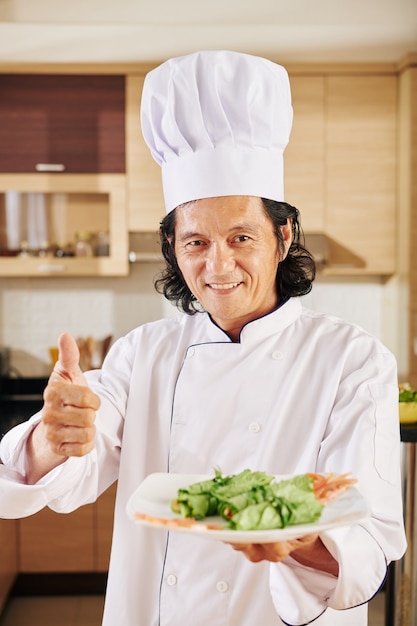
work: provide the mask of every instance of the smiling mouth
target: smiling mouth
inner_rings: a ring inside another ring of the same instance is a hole
[[[221,284],[215,283],[209,283],[207,284],[209,288],[216,290],[229,290],[235,288],[241,284],[241,282],[236,282],[232,283],[225,283]]]

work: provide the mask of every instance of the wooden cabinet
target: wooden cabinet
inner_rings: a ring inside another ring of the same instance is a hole
[[[0,74],[0,172],[9,173],[44,171],[49,169],[71,173],[125,173],[125,77],[121,75],[52,75],[51,74]]]
[[[397,181],[397,77],[393,75],[327,76],[326,81],[327,89],[326,140],[326,233],[351,251],[357,260],[357,267],[338,268],[349,273],[389,275],[394,273],[396,268],[396,203]]]
[[[126,175],[108,174],[77,175],[55,174],[0,174],[0,247],[2,251],[0,258],[0,276],[107,276],[128,274],[128,240],[126,198]],[[48,245],[74,245],[77,231],[86,231],[90,233],[104,232],[109,239],[108,253],[104,256],[57,257],[55,252],[46,252],[34,249],[16,256],[17,250],[10,250],[14,245],[21,246],[21,241],[28,238],[29,208],[36,212],[33,217],[36,227],[43,227]],[[17,244],[10,243],[10,238],[17,238]],[[17,231],[18,227],[23,229],[18,237]],[[30,200],[34,206],[28,207]]]
[[[9,520],[1,519],[0,522],[0,612],[1,612],[11,588],[17,575],[17,522],[14,520]]]
[[[324,232],[326,215],[325,204],[325,160],[326,156],[325,135],[325,80],[323,76],[303,76],[290,76],[294,116],[290,141],[284,153],[285,197],[286,201],[298,208],[301,213],[301,221],[305,231]]]
[[[86,68],[86,75],[78,68],[59,76],[43,75],[39,67],[34,77],[22,73],[22,85],[9,74],[0,75],[0,217],[1,213],[1,194],[13,189],[54,193],[72,193],[85,216],[89,215],[89,204],[83,200],[82,194],[109,193],[111,252],[109,259],[72,259],[67,262],[11,259],[0,258],[0,276],[48,276],[114,275],[128,273],[127,232],[156,232],[165,213],[160,167],[153,159],[142,137],[140,123],[140,101],[144,78],[151,65],[120,69],[112,76],[100,76]],[[398,74],[393,67],[337,66],[316,67],[298,66],[289,68],[294,108],[293,132],[285,154],[285,198],[300,210],[305,233],[325,233],[332,248],[332,265],[323,271],[332,275],[390,275],[396,270],[395,228],[397,177],[397,114]],[[41,159],[63,161],[55,150],[66,145],[75,161],[65,169],[65,174],[19,174],[20,169],[33,171],[34,149],[27,135],[29,125],[36,134],[34,143],[44,147],[50,142],[55,145],[51,153],[45,152]],[[11,132],[20,137],[20,122],[25,139],[8,154]],[[44,92],[52,94],[49,112],[45,113],[39,103],[45,100]],[[28,141],[25,155],[16,156],[19,166],[11,158]],[[22,102],[24,89],[33,94],[33,102]],[[95,147],[82,147],[84,139]],[[63,132],[67,124],[76,131]],[[8,167],[13,173],[1,175]],[[10,96],[3,99],[1,89]],[[91,195],[93,205],[98,200]]]
[[[129,231],[154,232],[158,230],[159,223],[165,214],[165,208],[162,187],[161,169],[152,156],[142,136],[140,121],[140,102],[144,79],[144,75],[132,75],[127,77],[126,91],[127,105],[126,125],[128,141],[126,154],[127,164],[129,211]]]
[[[0,73],[0,276],[112,276],[128,274],[128,237],[125,163],[126,143],[126,117],[125,74],[104,74],[64,72],[60,74],[47,74],[36,68],[33,73]],[[77,232],[108,238],[108,253],[97,255],[89,255],[71,259],[67,254],[69,246],[74,246]],[[39,240],[34,249],[28,232],[30,228],[42,232],[43,240]],[[61,253],[61,248],[65,249],[65,258]],[[23,255],[15,256],[20,249]]]
[[[408,380],[413,387],[417,389],[417,257],[415,249],[415,243],[417,236],[417,91],[417,55],[413,55],[409,65],[405,67],[400,80],[400,102],[401,118],[399,142],[400,197],[399,208],[399,240],[401,244],[399,254],[399,279],[404,288],[402,294],[402,308],[404,319],[408,310],[408,359],[409,365]]]
[[[397,117],[397,78],[394,74],[366,75],[355,74],[327,75],[318,76],[298,75],[291,77],[294,112],[294,125],[289,145],[285,153],[285,189],[287,201],[299,208],[305,233],[323,233],[327,235],[332,255],[332,265],[323,272],[332,275],[389,275],[394,273],[396,261],[396,201],[397,171],[396,167]]]
[[[114,506],[116,485],[112,485],[94,504],[84,506],[69,514],[58,514],[46,508],[31,517],[18,520],[19,536],[19,572],[25,573],[38,572],[104,572],[108,570],[113,522]]]

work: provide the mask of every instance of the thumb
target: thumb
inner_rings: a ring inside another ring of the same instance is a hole
[[[80,355],[78,346],[76,340],[70,333],[67,332],[60,335],[58,341],[59,355],[50,378],[50,382],[69,382],[75,384],[86,386],[87,384],[86,380],[79,365]]]

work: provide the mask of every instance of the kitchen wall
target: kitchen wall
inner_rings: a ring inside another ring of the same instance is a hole
[[[70,331],[77,337],[93,336],[97,341],[110,334],[117,338],[140,324],[163,317],[177,314],[177,310],[153,289],[153,280],[160,268],[159,263],[138,263],[132,265],[130,275],[125,278],[73,278],[23,279],[9,278],[0,280],[0,344],[12,347],[12,364],[22,376],[47,376],[50,369],[49,347],[56,346],[57,336],[64,331]],[[407,375],[407,342],[406,315],[402,312],[407,310],[406,290],[397,277],[386,282],[367,278],[318,278],[315,282],[312,292],[303,298],[305,305],[316,310],[330,313],[357,323],[381,339],[394,353],[398,359],[400,380],[405,380]]]

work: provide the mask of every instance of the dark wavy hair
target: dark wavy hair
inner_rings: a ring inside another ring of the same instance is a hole
[[[292,234],[293,238],[287,255],[284,260],[279,263],[276,278],[276,285],[280,300],[290,297],[304,295],[310,292],[315,278],[316,270],[315,262],[312,256],[304,246],[304,237],[300,222],[298,209],[285,202],[280,202],[261,198],[266,213],[273,223],[280,250],[283,251],[284,245],[281,227],[286,224],[288,219],[292,218]],[[197,313],[201,308],[195,297],[191,292],[184,279],[178,265],[174,250],[175,238],[176,210],[175,209],[164,217],[160,224],[159,233],[163,256],[166,262],[166,266],[159,276],[155,279],[154,284],[157,291],[165,296],[167,300],[174,302],[179,309],[190,315]]]

